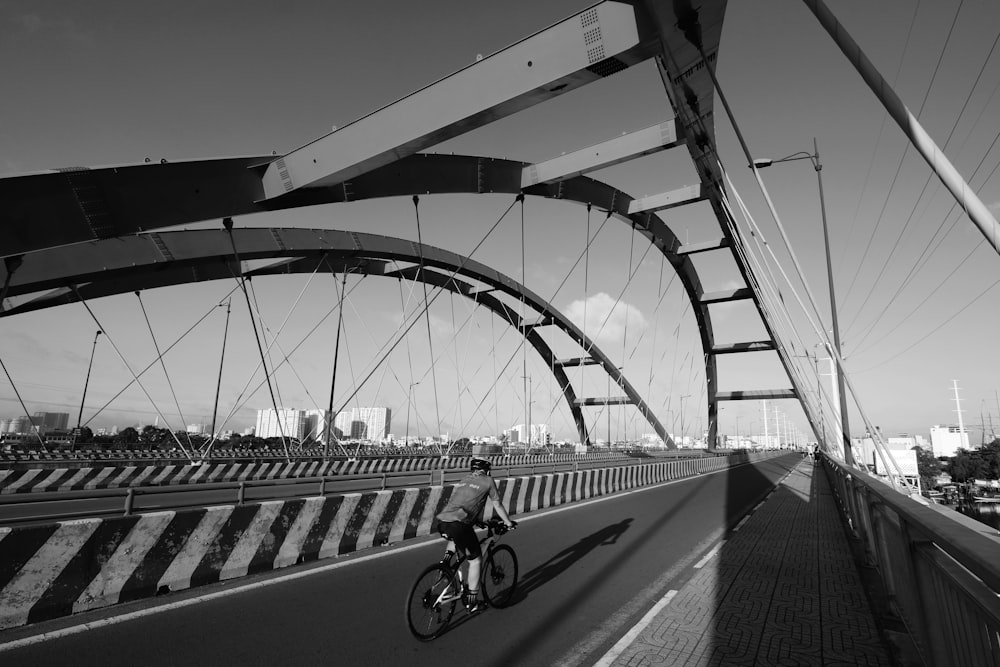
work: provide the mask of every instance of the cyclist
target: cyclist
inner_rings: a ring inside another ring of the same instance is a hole
[[[481,519],[487,497],[493,502],[494,510],[509,528],[514,528],[518,524],[511,520],[506,509],[501,502],[495,482],[490,475],[491,463],[488,459],[473,456],[470,463],[470,473],[456,484],[445,508],[437,516],[439,534],[448,541],[443,562],[450,562],[457,548],[464,550],[468,558],[468,594],[466,605],[470,613],[476,613],[486,606],[479,598],[479,589],[482,555],[479,540],[474,530],[474,524]]]

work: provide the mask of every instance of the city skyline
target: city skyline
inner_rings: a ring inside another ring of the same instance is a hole
[[[88,13],[69,5],[41,9],[15,2],[1,8],[0,53],[25,64],[8,83],[15,104],[0,143],[0,172],[21,173],[72,165],[116,164],[289,151],[590,5],[565,1],[452,11],[440,2],[421,8],[392,4],[395,20],[385,23],[371,7],[311,8],[293,19],[259,7],[244,8],[244,21],[234,29],[221,9],[206,8],[197,29],[167,10],[136,15],[101,6]],[[816,136],[822,159],[847,366],[873,422],[890,435],[955,422],[951,383],[958,379],[969,431],[999,414],[998,352],[980,341],[1000,323],[997,290],[1000,262],[982,246],[981,237],[934,185],[921,189],[929,171],[913,155],[860,80],[801,3],[759,2],[752,8],[730,3],[718,63],[719,79],[756,154],[773,159],[811,148]],[[586,273],[568,271],[604,216],[554,202],[529,202],[524,243],[514,219],[484,246],[482,260],[545,296],[610,350],[671,432],[699,436],[706,426],[701,348],[689,309],[675,283],[658,294],[660,263],[640,247],[623,224],[603,231]],[[549,417],[556,438],[572,437],[573,425],[538,360],[522,360],[513,336],[496,343],[489,318],[468,314],[468,305],[440,300],[420,328],[442,336],[432,352],[446,370],[429,371],[427,341],[407,342],[355,397],[352,383],[364,377],[382,342],[374,334],[399,327],[401,301],[413,311],[423,293],[350,278],[353,302],[344,309],[345,340],[335,404],[385,404],[398,420],[410,413],[415,431],[459,434],[527,422],[529,408]],[[846,0],[829,4],[992,210],[1000,208],[993,140],[1000,116],[994,93],[1000,74],[996,57],[986,60],[999,12],[996,6],[963,6],[937,76],[937,59],[959,4],[883,3],[877,12],[867,3]],[[663,121],[671,113],[649,67],[640,66],[431,150],[537,161]],[[4,319],[0,352],[31,410],[62,406],[76,416],[96,325],[78,305]],[[222,282],[143,293],[159,341],[173,340],[229,294],[243,340],[229,340],[219,418],[230,429],[251,423],[249,413],[270,403],[263,388],[238,407],[244,380],[259,358],[240,293]],[[184,388],[176,402],[160,373],[150,387],[163,414],[175,426],[210,420],[222,341],[222,309],[216,309],[192,339],[181,342],[167,365]],[[105,337],[119,345],[131,365],[142,367],[156,356],[134,295],[95,300],[93,306],[108,334],[98,342],[84,422],[131,379]],[[763,171],[824,314],[826,301],[814,171],[802,162]],[[414,204],[407,198],[239,217],[238,226],[316,225],[416,238]],[[510,197],[422,197],[419,206],[423,242],[467,253],[510,204]],[[285,332],[296,341],[330,305],[338,285],[327,275],[254,282],[272,339],[296,295],[304,295]],[[327,409],[335,318],[329,318],[319,340],[292,356],[302,381],[284,370],[276,378],[285,401]],[[693,183],[685,155],[673,151],[594,174],[638,197]],[[717,101],[715,115],[720,154],[754,215],[765,216],[732,130]],[[309,48],[296,57],[296,77],[263,57],[235,58],[242,46],[275,34],[298,34]],[[783,371],[772,362],[750,360],[721,366],[722,389],[785,387]],[[98,427],[157,415],[134,386],[92,423]],[[592,439],[650,430],[623,410],[591,411]],[[754,402],[727,402],[720,414],[720,433],[764,429]],[[716,225],[697,213],[661,216],[684,242],[707,241]],[[735,307],[719,309],[717,337],[734,341],[755,339],[745,314]],[[327,91],[328,64],[357,56],[358,66]],[[488,353],[511,365],[496,388],[485,381],[494,373]],[[803,433],[809,430],[798,408],[788,401],[781,408]],[[8,383],[0,387],[4,411],[21,411]],[[719,289],[735,287],[734,276],[706,267]],[[605,379],[580,376],[582,385],[603,396]],[[938,228],[941,245],[925,258],[921,251]],[[632,270],[640,286],[618,301]],[[83,91],[76,67],[97,74]],[[391,49],[369,48],[387,31]],[[642,343],[671,341],[667,351],[634,344]],[[852,435],[865,429],[852,413]],[[518,375],[532,376],[528,393]],[[274,347],[272,363],[288,353]]]

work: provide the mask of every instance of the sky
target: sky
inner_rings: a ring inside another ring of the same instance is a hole
[[[91,166],[288,152],[589,6],[590,2],[363,2],[74,3],[0,0],[0,58],[7,64],[0,130],[0,174],[10,175],[73,165]],[[819,147],[845,364],[865,414],[888,435],[956,422],[953,382],[975,445],[982,422],[1000,425],[1000,353],[991,338],[1000,328],[1000,257],[952,201],[806,7],[797,0],[729,3],[716,73],[753,156],[778,158]],[[277,405],[325,408],[329,398],[338,310],[333,277],[303,275],[253,282],[266,339],[276,334],[268,364],[290,359],[276,374],[273,401],[262,381],[244,296],[231,281],[178,287],[94,301],[95,322],[79,304],[0,320],[0,355],[30,411],[66,411],[75,423],[96,329],[101,327],[82,421],[93,425],[211,423],[225,322],[224,300],[233,296],[217,421],[237,430],[252,425],[254,410]],[[700,435],[706,424],[704,371],[694,318],[670,269],[623,225],[571,203],[529,200],[492,227],[512,203],[508,195],[422,197],[418,214],[424,242],[466,254],[485,238],[474,258],[526,283],[594,336],[674,434]],[[419,312],[423,291],[391,280],[350,278],[334,404],[391,406],[394,434],[486,435],[528,420],[549,423],[556,437],[574,437],[570,413],[557,401],[551,376],[510,331],[466,301],[441,296],[429,309],[430,318],[380,363],[382,349],[407,313]],[[1000,150],[994,145],[1000,126],[1000,55],[994,52],[1000,6],[987,0],[894,1],[828,0],[828,5],[994,214],[1000,212]],[[667,120],[673,115],[654,68],[645,63],[427,150],[536,162]],[[760,171],[827,330],[829,303],[815,170],[802,160]],[[409,198],[324,206],[238,218],[236,225],[330,227],[416,238],[417,218]],[[679,148],[591,174],[635,196],[650,196],[697,182],[685,149]],[[717,102],[715,118],[720,157],[765,239],[790,274],[795,268],[742,153],[732,125]],[[785,388],[789,383],[772,353],[720,358],[720,390]],[[716,337],[721,342],[759,339],[759,318],[743,304],[712,308]],[[685,242],[709,241],[720,233],[707,207],[699,204],[660,214]],[[587,411],[595,439],[651,432],[628,409]],[[761,433],[765,422],[758,402],[727,402],[720,414],[720,433]],[[740,286],[731,262],[700,255],[696,260],[707,291]],[[781,293],[801,336],[796,352],[814,351],[818,339],[786,285]],[[112,401],[136,370],[208,314],[144,380]],[[607,377],[588,370],[572,376],[581,396],[608,395]],[[809,428],[793,400],[772,404],[767,427],[773,430],[775,406],[803,433]],[[0,378],[0,418],[23,414],[7,378]],[[580,353],[551,335],[560,357]],[[851,406],[852,432],[864,431],[857,407]],[[354,384],[372,373],[354,398]]]

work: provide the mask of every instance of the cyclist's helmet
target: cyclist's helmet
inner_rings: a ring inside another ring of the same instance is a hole
[[[488,459],[479,457],[473,457],[470,462],[470,468],[472,472],[479,471],[489,474],[491,470],[491,463]]]

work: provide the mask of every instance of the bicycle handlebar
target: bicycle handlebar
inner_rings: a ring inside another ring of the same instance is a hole
[[[508,527],[505,522],[498,518],[493,518],[485,522],[476,522],[476,527],[481,528],[485,528],[489,530],[491,535],[503,535],[510,530],[516,528],[517,522],[512,521],[512,525]]]

